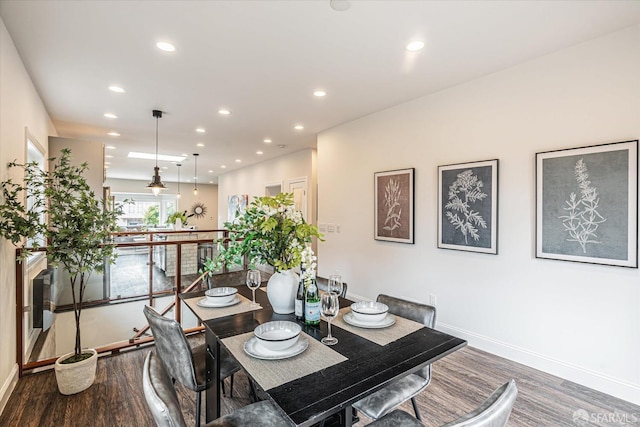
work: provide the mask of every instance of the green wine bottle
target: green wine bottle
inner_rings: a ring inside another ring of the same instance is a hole
[[[319,325],[320,321],[320,313],[321,309],[320,296],[316,283],[315,277],[313,277],[310,284],[307,287],[305,296],[304,317],[305,324],[310,325]]]

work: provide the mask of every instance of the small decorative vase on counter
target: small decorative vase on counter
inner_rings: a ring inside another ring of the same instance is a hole
[[[267,285],[267,295],[274,312],[280,314],[290,314],[295,312],[295,299],[299,281],[298,275],[292,270],[285,270],[283,271],[274,273],[269,279]]]
[[[182,222],[181,218],[176,218],[174,225],[174,230],[181,230],[182,228]]]

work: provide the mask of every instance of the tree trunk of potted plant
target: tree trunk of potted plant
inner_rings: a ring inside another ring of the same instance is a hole
[[[56,372],[64,371],[65,378],[57,381],[62,394],[73,394],[88,388],[94,382],[97,357],[95,350],[82,349],[80,329],[82,309],[86,286],[93,271],[102,272],[107,262],[113,263],[116,256],[110,233],[116,230],[116,221],[122,210],[120,205],[111,210],[105,209],[90,188],[83,176],[88,164],[73,166],[70,161],[71,150],[65,149],[51,171],[44,171],[35,163],[19,164],[15,162],[9,163],[8,167],[18,167],[24,169],[24,178],[21,184],[8,180],[1,183],[4,200],[0,207],[0,235],[24,249],[18,259],[23,260],[30,255],[29,244],[36,248],[46,241],[46,255],[51,265],[63,268],[69,273],[75,320],[75,343],[73,353],[60,357],[56,364]],[[66,376],[77,369],[79,380],[69,380]]]

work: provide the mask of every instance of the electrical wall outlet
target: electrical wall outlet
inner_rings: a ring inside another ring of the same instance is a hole
[[[327,224],[327,231],[328,233],[332,233],[336,231],[336,229],[335,224]]]
[[[430,294],[429,297],[429,301],[430,305],[434,306],[434,308],[437,304],[437,298],[435,294]]]

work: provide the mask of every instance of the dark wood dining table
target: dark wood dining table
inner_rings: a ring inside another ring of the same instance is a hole
[[[295,379],[282,378],[282,384],[262,390],[290,421],[293,426],[311,426],[331,415],[341,413],[341,425],[351,426],[351,404],[382,388],[389,383],[412,373],[465,346],[467,341],[427,327],[422,327],[385,345],[380,345],[352,332],[338,327],[334,323],[331,333],[340,340],[331,349],[343,356],[346,360]],[[257,290],[256,301],[261,305],[261,309],[210,319],[187,305],[204,325],[207,345],[213,357],[208,361],[211,384],[218,384],[219,360],[218,355],[225,339],[251,332],[260,324],[275,320],[287,320],[296,322],[295,316],[277,314],[272,310],[265,291]],[[210,421],[220,416],[220,387],[211,385],[207,390],[206,420]],[[327,334],[327,322],[321,321],[319,326],[309,326],[301,323],[303,332],[311,339],[319,341]],[[204,296],[204,291],[181,294],[183,301]],[[239,294],[251,300],[251,292],[245,285],[237,286]],[[340,307],[348,307],[353,301],[341,298]],[[276,359],[270,363],[279,363]]]

